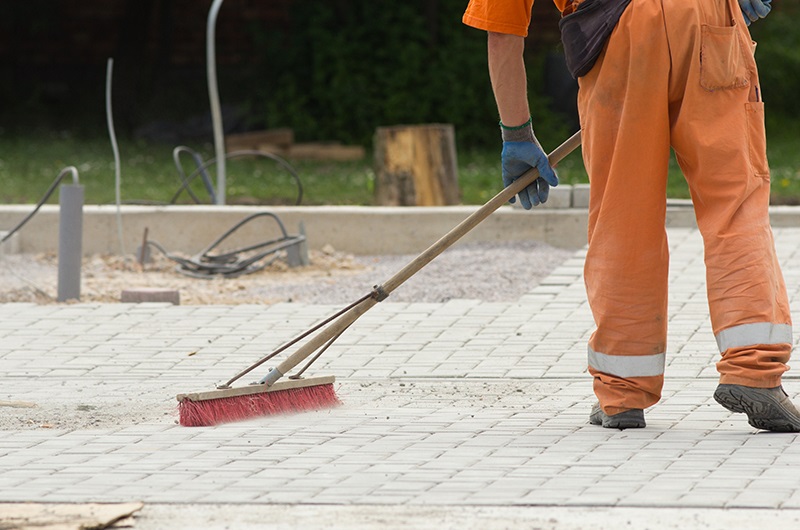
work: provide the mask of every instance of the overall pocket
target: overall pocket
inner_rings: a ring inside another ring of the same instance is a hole
[[[700,83],[703,88],[710,91],[743,87],[748,86],[747,69],[736,26],[726,27],[703,25],[701,34],[700,67]]]
[[[750,102],[745,104],[745,108],[747,119],[747,128],[749,151],[749,155],[751,167],[756,176],[766,179],[770,177],[766,148],[766,139],[764,109],[764,102]]]

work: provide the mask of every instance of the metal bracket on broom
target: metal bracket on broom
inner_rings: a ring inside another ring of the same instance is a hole
[[[327,325],[363,302],[369,298],[375,298],[381,301],[389,295],[382,296],[383,291],[377,285],[374,290],[321,322],[285,343],[269,354],[238,373],[227,381],[216,386],[217,389],[230,389],[232,384],[244,376],[300,341]],[[305,367],[291,377],[297,379],[346,329],[346,326],[330,340],[312,359]],[[258,383],[262,384],[266,382],[266,377]]]
[[[442,237],[383,284],[374,287],[372,291],[317,325],[294,338],[241,372],[217,388],[229,388],[232,383],[294,345],[318,331],[323,330],[300,347],[258,382],[270,386],[315,352],[317,353],[306,366],[290,378],[298,378],[348,327],[377,303],[387,298],[389,294],[490,215],[538,178],[538,172],[534,167],[500,192],[479,209]],[[548,155],[549,164],[555,166],[581,144],[581,132],[579,131]]]

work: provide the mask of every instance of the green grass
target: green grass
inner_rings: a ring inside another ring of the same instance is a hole
[[[115,174],[113,153],[109,141],[104,138],[78,138],[68,135],[48,133],[21,137],[0,136],[0,179],[4,184],[0,192],[0,203],[32,203],[37,202],[62,168],[72,165],[78,169],[87,204],[107,204],[115,202]],[[179,173],[173,161],[173,146],[126,140],[119,140],[121,164],[121,198],[123,203],[169,203],[182,186]],[[338,204],[369,204],[372,196],[372,171],[368,160],[356,162],[328,162],[294,161],[290,163],[303,185],[303,205]],[[228,203],[255,204],[294,204],[298,195],[298,187],[292,174],[279,164],[267,158],[244,157],[228,160],[226,164],[226,191]],[[196,196],[204,203],[212,202],[200,178],[193,178],[191,187]],[[213,157],[213,147],[207,146],[192,146],[205,160]],[[195,204],[185,190],[175,201],[180,204]],[[182,158],[187,175],[195,169],[189,156],[184,154]],[[209,172],[212,183],[216,186],[216,169],[211,165]],[[57,202],[57,196],[47,202]]]
[[[772,202],[778,204],[788,204],[795,205],[800,204],[800,125],[795,119],[784,123],[768,123],[767,133],[768,137],[768,155],[770,163],[771,179]]]
[[[107,138],[83,138],[64,133],[46,133],[15,135],[5,132],[0,134],[0,203],[36,203],[62,168],[72,165],[78,168],[88,204],[110,204],[115,202],[115,180],[113,154]],[[179,174],[172,160],[173,146],[121,139],[121,195],[123,203],[168,203],[180,188]],[[369,158],[356,162],[289,161],[303,184],[303,205],[368,205],[372,203],[374,184],[373,162]],[[292,175],[278,164],[268,159],[238,158],[227,162],[227,203],[232,204],[294,204],[298,191]],[[789,123],[770,126],[769,149],[774,203],[800,204],[800,124]],[[499,147],[493,150],[461,150],[458,154],[462,203],[481,205],[500,190]],[[580,156],[576,151],[558,166],[562,183],[589,182]],[[670,167],[668,197],[689,198],[688,188],[673,158]],[[192,190],[204,203],[211,203],[199,177],[193,181]],[[211,145],[193,146],[205,159],[214,155]],[[184,191],[176,202],[182,204],[195,203]],[[213,166],[210,171],[212,182],[217,183]],[[185,157],[187,172],[191,171],[189,159]],[[58,201],[56,193],[48,202],[54,203]]]

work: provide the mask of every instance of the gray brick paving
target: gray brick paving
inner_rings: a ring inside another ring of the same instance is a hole
[[[338,307],[283,303],[271,306],[174,306],[159,304],[0,305],[0,400],[37,402],[37,409],[0,409],[3,418],[21,418],[29,412],[36,421],[0,433],[0,502],[118,502],[136,499],[151,503],[244,503],[365,505],[550,506],[800,509],[800,445],[795,434],[754,433],[743,417],[731,415],[714,402],[716,348],[706,308],[701,240],[696,229],[671,229],[670,330],[664,400],[647,412],[648,429],[631,431],[605,430],[586,424],[593,397],[585,362],[586,341],[593,327],[582,284],[583,251],[579,251],[539,285],[512,304],[456,299],[443,304],[382,303],[361,318],[319,361],[316,372],[335,374],[342,406],[329,410],[267,418],[209,428],[183,428],[175,424],[174,394],[209,389]],[[780,228],[775,231],[796,321],[800,321],[800,229]],[[787,391],[800,400],[799,372],[786,374]],[[80,417],[80,427],[69,426],[68,417]]]

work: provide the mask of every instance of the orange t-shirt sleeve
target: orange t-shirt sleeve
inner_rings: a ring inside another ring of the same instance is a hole
[[[488,31],[515,35],[526,37],[531,19],[531,12],[534,0],[470,0],[462,19],[463,23],[469,26]],[[573,0],[553,0],[557,8],[563,13]]]
[[[516,35],[526,37],[528,32],[528,27],[530,23],[533,0],[470,0],[461,22],[475,28],[493,32]]]

